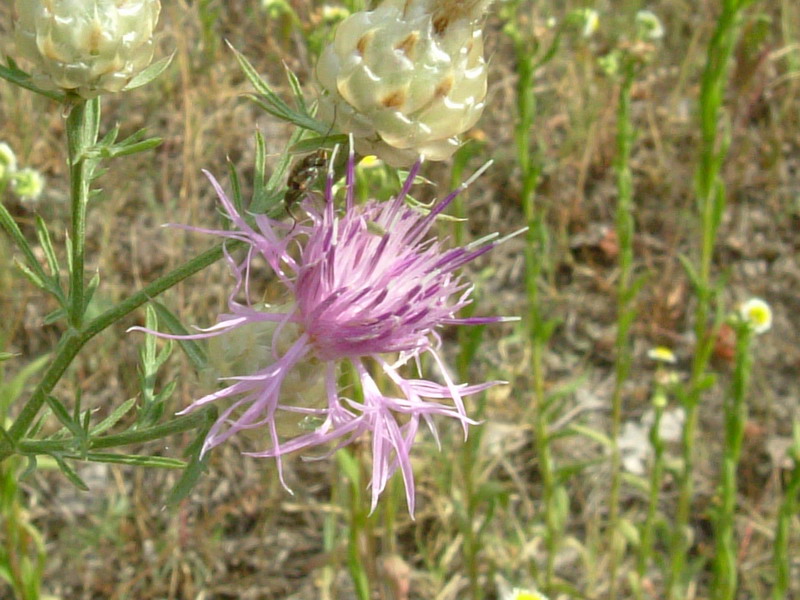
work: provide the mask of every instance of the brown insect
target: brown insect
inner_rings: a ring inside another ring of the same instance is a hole
[[[327,163],[327,156],[324,149],[319,149],[314,152],[306,156],[295,164],[291,171],[287,180],[287,185],[288,189],[284,196],[284,206],[296,225],[297,221],[291,209],[310,189],[319,177],[320,171],[324,168]]]

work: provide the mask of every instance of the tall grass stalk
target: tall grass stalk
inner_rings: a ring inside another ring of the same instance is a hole
[[[712,279],[711,268],[718,230],[725,208],[726,194],[721,171],[730,143],[728,129],[721,129],[720,121],[731,56],[738,36],[741,13],[751,0],[723,0],[721,12],[707,50],[706,62],[702,77],[699,103],[701,136],[699,157],[695,180],[698,213],[700,218],[701,240],[700,255],[696,266],[684,261],[698,299],[694,315],[696,344],[690,379],[681,396],[686,415],[681,444],[682,466],[678,478],[678,499],[670,548],[667,596],[668,600],[677,600],[684,597],[685,570],[689,536],[688,532],[693,492],[694,446],[698,417],[698,407],[703,394],[713,383],[713,377],[707,372],[716,326],[709,325],[709,319],[715,307],[715,285]]]
[[[791,581],[791,561],[793,557],[789,550],[790,535],[792,521],[797,519],[800,508],[798,501],[800,494],[800,421],[794,421],[794,442],[790,452],[793,463],[793,467],[786,486],[777,519],[774,542],[773,559],[775,574],[775,581],[772,593],[772,600],[784,600],[789,597]]]
[[[653,463],[649,474],[648,497],[646,517],[641,530],[636,562],[636,576],[633,588],[634,594],[637,600],[644,600],[644,583],[648,566],[650,562],[652,554],[658,505],[664,472],[664,461],[665,443],[660,434],[661,423],[667,403],[667,397],[661,385],[657,384],[652,401],[654,412],[654,420],[649,432],[649,439],[653,452]]]
[[[633,280],[633,238],[634,232],[632,176],[630,166],[630,156],[635,135],[631,114],[631,91],[637,70],[638,61],[629,55],[625,60],[618,96],[615,170],[617,175],[616,229],[619,248],[619,278],[617,290],[617,329],[615,345],[615,382],[612,396],[611,441],[611,482],[609,500],[610,553],[609,558],[609,598],[613,600],[617,597],[618,565],[624,550],[624,539],[620,530],[619,499],[621,483],[621,458],[618,440],[620,434],[623,398],[623,388],[629,376],[632,357],[630,337],[630,328],[635,315],[633,303],[638,288]]]
[[[746,397],[752,364],[751,340],[753,333],[751,327],[746,321],[741,321],[736,328],[737,338],[735,360],[735,366],[730,393],[726,395],[723,407],[725,423],[724,453],[722,463],[720,490],[720,505],[717,510],[715,522],[715,538],[716,546],[714,570],[713,597],[719,600],[734,600],[737,588],[737,545],[734,538],[735,528],[734,516],[737,505],[737,470],[740,457],[747,411]]]
[[[469,582],[469,596],[471,600],[483,600],[485,586],[480,582],[479,555],[482,545],[480,538],[480,532],[476,531],[475,523],[478,518],[478,497],[475,478],[480,447],[480,431],[472,433],[464,443],[460,451],[460,466],[463,503],[459,520],[464,541],[464,561]],[[458,342],[457,375],[462,382],[469,379],[470,366],[480,346],[480,330],[473,328],[458,328]],[[461,194],[454,201],[452,211],[457,220],[454,224],[454,244],[460,246],[466,244],[467,230],[465,203],[465,195]],[[455,155],[451,175],[450,188],[454,189],[462,183],[463,172],[471,153],[469,148],[464,148]],[[473,417],[477,419],[482,418],[486,395],[482,395],[479,408]]]
[[[533,384],[529,413],[532,418],[539,471],[542,482],[542,504],[544,512],[546,556],[544,579],[538,584],[547,594],[553,590],[555,571],[555,559],[560,543],[563,523],[557,503],[562,494],[558,493],[558,483],[551,449],[544,376],[543,356],[552,330],[552,323],[544,318],[539,291],[539,286],[544,264],[544,255],[548,246],[548,238],[543,207],[536,202],[536,190],[541,176],[542,164],[531,152],[531,133],[536,117],[536,98],[533,88],[535,71],[554,57],[558,49],[563,28],[559,30],[550,46],[540,56],[538,42],[527,39],[517,27],[517,15],[518,3],[515,3],[513,16],[505,30],[514,42],[518,79],[516,88],[517,108],[517,123],[514,134],[518,162],[522,176],[521,199],[527,227],[525,258],[526,266],[526,291],[528,306],[526,324],[530,350],[530,368]]]

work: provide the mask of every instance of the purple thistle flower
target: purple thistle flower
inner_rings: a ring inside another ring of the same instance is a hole
[[[456,318],[456,313],[470,302],[472,286],[455,271],[501,242],[493,235],[464,247],[446,249],[428,234],[435,219],[470,182],[463,184],[424,215],[408,207],[404,201],[421,164],[415,163],[398,196],[387,202],[354,203],[354,159],[352,150],[347,164],[345,209],[340,215],[335,209],[332,172],[328,174],[321,212],[309,196],[301,204],[309,219],[292,226],[261,215],[255,216],[256,230],[243,219],[215,179],[206,172],[235,231],[180,227],[247,242],[249,249],[241,262],[225,254],[237,282],[229,300],[230,314],[221,314],[216,325],[189,337],[150,332],[168,338],[199,338],[222,335],[234,329],[265,322],[274,322],[271,356],[264,356],[264,367],[252,374],[227,378],[234,383],[194,401],[181,415],[220,399],[235,398],[211,428],[202,448],[204,453],[240,431],[267,426],[272,444],[263,451],[245,453],[257,457],[275,457],[283,487],[282,455],[332,442],[334,447],[324,457],[368,433],[372,440],[372,510],[391,475],[399,468],[404,480],[409,512],[414,513],[414,482],[409,453],[422,421],[439,441],[433,417],[442,416],[459,420],[466,434],[470,423],[462,398],[503,382],[494,381],[475,385],[455,384],[436,350],[441,344],[436,330],[443,325],[485,324],[509,320],[502,317]],[[251,263],[261,254],[288,292],[290,308],[275,313],[257,309],[250,302]],[[288,374],[307,363],[318,365],[324,377],[325,401],[318,407],[296,406],[280,396]],[[319,425],[313,430],[285,440],[279,435],[275,418],[279,410],[309,417]],[[404,378],[399,368],[426,353],[432,357],[444,383]],[[363,401],[344,397],[337,387],[338,365],[349,360],[360,381]],[[393,384],[394,395],[380,390],[367,365],[380,369]],[[246,305],[235,300],[244,289]],[[393,364],[384,357],[387,353],[398,357]]]

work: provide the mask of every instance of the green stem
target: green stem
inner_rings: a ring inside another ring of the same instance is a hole
[[[132,430],[121,433],[90,439],[88,443],[88,450],[94,450],[111,448],[161,439],[175,434],[193,430],[208,422],[210,412],[216,412],[211,406],[211,410],[202,409],[187,415],[179,416],[167,422],[140,430]],[[75,439],[64,439],[62,440],[22,440],[17,445],[18,450],[25,454],[47,454],[72,450],[75,446]]]
[[[747,413],[746,396],[752,362],[750,347],[752,332],[747,323],[741,323],[737,329],[736,361],[730,395],[725,398],[724,410],[725,418],[725,442],[721,476],[721,504],[718,509],[716,523],[716,548],[713,597],[719,600],[733,600],[736,594],[737,584],[737,550],[734,538],[734,516],[737,505],[737,470],[739,462]]]
[[[80,100],[70,108],[66,123],[71,206],[71,248],[69,302],[69,319],[71,326],[77,329],[81,328],[85,305],[84,297],[85,291],[84,275],[85,253],[86,216],[90,190],[90,185],[95,163],[87,157],[87,150],[96,144],[100,117],[100,97],[94,100],[86,101]]]
[[[649,440],[654,452],[654,458],[649,480],[648,501],[646,517],[642,530],[636,569],[637,575],[635,593],[637,600],[644,600],[644,589],[643,584],[653,545],[655,522],[663,477],[665,444],[660,435],[660,427],[667,401],[663,391],[660,387],[656,389],[653,399],[654,415],[654,421],[649,433]]]
[[[622,391],[630,370],[631,361],[630,328],[634,315],[632,307],[633,294],[632,275],[634,222],[632,215],[633,205],[632,176],[629,163],[634,136],[631,114],[631,91],[635,76],[635,59],[631,57],[626,61],[624,75],[618,96],[617,125],[617,154],[615,162],[617,177],[618,198],[616,212],[616,223],[619,246],[619,259],[620,275],[617,293],[617,324],[615,370],[615,381],[612,399],[611,432],[611,471],[612,475],[609,499],[610,554],[609,573],[609,600],[617,598],[617,572],[623,545],[619,523],[619,499],[621,483],[621,459],[618,441],[620,433],[622,413]]]
[[[789,552],[790,528],[793,519],[797,518],[798,504],[798,496],[800,496],[800,421],[796,421],[794,425],[794,435],[795,441],[790,453],[793,459],[794,466],[784,493],[777,520],[773,556],[773,561],[775,572],[775,583],[772,594],[772,600],[784,600],[789,597],[788,593],[791,583],[791,562],[793,554]]]
[[[532,158],[530,149],[532,128],[536,111],[536,99],[533,89],[533,79],[535,68],[547,62],[553,55],[558,45],[558,36],[543,57],[535,61],[536,53],[517,31],[511,31],[515,45],[518,77],[517,90],[518,125],[515,129],[515,138],[518,160],[522,174],[522,204],[528,228],[525,253],[526,267],[526,291],[528,299],[527,329],[531,351],[530,366],[533,379],[533,392],[529,410],[532,417],[539,469],[541,477],[547,552],[544,581],[542,587],[547,594],[551,592],[555,577],[555,559],[559,544],[560,527],[555,508],[556,484],[550,442],[548,419],[545,409],[546,399],[544,384],[543,358],[548,335],[542,316],[538,286],[543,269],[543,257],[547,244],[544,216],[536,202],[536,192],[541,172],[541,165]]]
[[[527,268],[526,289],[529,304],[527,324],[531,355],[530,364],[533,381],[533,395],[530,409],[533,418],[538,460],[543,489],[543,502],[547,535],[547,549],[544,588],[548,594],[551,590],[555,575],[555,559],[558,547],[559,529],[555,513],[554,501],[555,482],[549,438],[549,427],[545,410],[544,371],[543,362],[546,340],[543,335],[542,318],[538,286],[542,271],[542,254],[545,248],[543,216],[536,204],[535,193],[541,170],[531,159],[529,147],[528,128],[532,124],[535,102],[532,92],[532,80],[533,70],[530,61],[524,60],[519,63],[520,123],[529,125],[518,129],[517,136],[518,159],[523,173],[522,201],[528,229],[525,255]]]
[[[728,144],[724,137],[721,142],[719,121],[730,60],[737,37],[737,26],[741,10],[751,0],[723,0],[723,6],[707,51],[707,59],[702,78],[700,97],[700,118],[701,138],[700,153],[696,175],[696,191],[702,231],[701,253],[696,278],[697,305],[695,312],[695,327],[696,345],[690,380],[683,398],[686,420],[681,440],[683,464],[678,479],[679,493],[675,521],[671,538],[667,595],[668,600],[677,600],[684,597],[685,562],[688,549],[688,531],[693,493],[693,448],[698,418],[698,406],[711,378],[706,371],[713,345],[715,327],[709,325],[714,293],[711,270],[718,228],[725,208],[725,188],[720,174]]]
[[[28,401],[11,427],[8,431],[9,437],[14,443],[18,443],[26,434],[46,399],[83,346],[96,335],[161,293],[223,257],[223,244],[219,244],[185,263],[167,274],[157,279],[142,289],[88,323],[82,330],[69,329],[63,337],[56,348],[53,360]],[[0,462],[13,453],[14,449],[5,445],[0,448]],[[241,245],[240,242],[227,242],[227,248],[231,250]]]

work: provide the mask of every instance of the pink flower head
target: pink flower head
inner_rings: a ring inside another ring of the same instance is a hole
[[[421,164],[414,165],[398,196],[386,202],[354,203],[354,161],[352,150],[347,165],[345,210],[340,213],[334,208],[333,175],[329,172],[321,211],[310,196],[301,203],[308,217],[293,227],[258,214],[254,217],[257,230],[248,225],[214,178],[206,172],[236,230],[196,230],[246,242],[250,248],[242,261],[226,256],[238,283],[229,298],[230,314],[221,314],[216,325],[191,338],[222,335],[236,328],[274,322],[271,356],[264,356],[264,367],[254,373],[230,378],[233,383],[192,403],[183,414],[220,399],[235,399],[212,427],[204,443],[204,453],[240,431],[267,426],[272,444],[262,451],[246,453],[251,456],[276,458],[282,483],[281,455],[333,441],[333,449],[325,456],[367,434],[372,438],[372,509],[392,474],[401,469],[410,513],[414,512],[414,487],[410,450],[422,421],[438,440],[433,416],[456,418],[464,427],[476,423],[467,417],[462,397],[482,391],[499,382],[466,385],[453,382],[438,353],[440,325],[498,323],[503,317],[459,319],[455,314],[470,302],[472,287],[456,270],[489,250],[500,241],[494,235],[465,247],[445,249],[436,238],[428,237],[433,222],[467,184],[457,189],[424,215],[406,206],[405,199]],[[289,293],[289,309],[267,312],[236,300],[242,291],[250,298],[251,263],[260,254]],[[281,390],[290,372],[314,363],[323,374],[325,399],[310,407],[292,404]],[[287,440],[279,435],[275,419],[278,410],[308,417],[319,426]],[[426,353],[432,357],[443,383],[401,376],[400,367]],[[361,383],[361,400],[345,397],[337,387],[338,365],[349,360]],[[392,394],[380,389],[368,366],[381,370],[392,385]],[[389,363],[386,354],[398,357]]]

